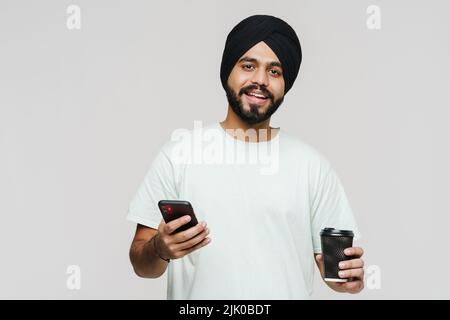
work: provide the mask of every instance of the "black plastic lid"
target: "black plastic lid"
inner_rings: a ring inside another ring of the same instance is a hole
[[[320,235],[329,236],[349,236],[353,237],[354,235],[353,231],[351,230],[341,230],[327,227],[321,230]]]

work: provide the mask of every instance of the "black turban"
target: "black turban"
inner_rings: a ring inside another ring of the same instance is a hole
[[[285,83],[285,89],[284,93],[286,94],[292,86],[298,74],[302,58],[301,48],[299,40],[295,32],[289,24],[279,18],[267,15],[253,15],[243,20],[234,27],[228,35],[226,41],[222,58],[220,74],[222,85],[226,91],[227,80],[234,66],[240,57],[248,50],[261,41],[264,41],[272,50],[281,62],[283,69],[283,75]]]

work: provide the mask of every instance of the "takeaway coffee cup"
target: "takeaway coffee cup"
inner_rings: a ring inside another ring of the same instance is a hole
[[[332,282],[346,282],[349,280],[347,279],[339,277],[338,272],[340,271],[339,266],[340,261],[348,260],[352,259],[344,254],[344,250],[347,248],[352,247],[354,234],[352,230],[340,230],[332,228],[325,228],[320,231],[322,252],[324,261],[325,273],[324,280]]]

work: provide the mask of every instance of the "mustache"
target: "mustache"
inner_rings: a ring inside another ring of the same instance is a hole
[[[273,96],[265,87],[261,87],[256,85],[250,85],[240,90],[239,95],[240,96],[253,90],[258,90],[260,91],[266,96],[270,99],[273,100]]]

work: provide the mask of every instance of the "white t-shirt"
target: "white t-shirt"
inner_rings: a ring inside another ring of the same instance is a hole
[[[280,129],[276,136],[266,142],[247,142],[235,139],[221,127],[219,122],[203,128],[196,127],[192,130],[175,131],[170,141],[163,146],[153,162],[129,207],[127,219],[146,226],[157,229],[162,217],[157,204],[159,200],[189,200],[199,221],[206,221],[210,230],[211,243],[179,259],[172,259],[168,266],[167,299],[308,299],[312,291],[315,266],[314,253],[321,253],[320,230],[325,227],[354,230],[355,240],[361,237],[341,182],[326,159],[313,148]]]

